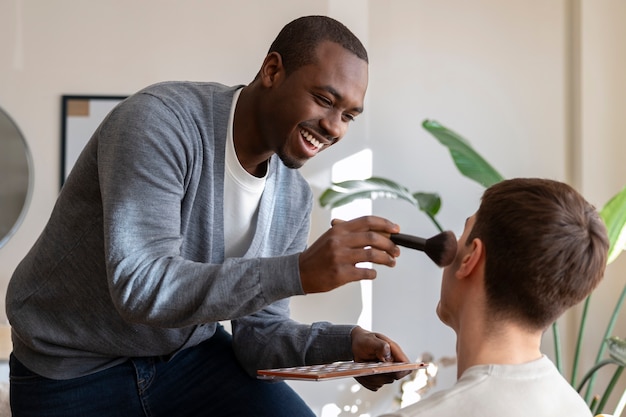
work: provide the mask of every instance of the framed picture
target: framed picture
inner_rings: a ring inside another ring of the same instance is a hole
[[[73,166],[82,150],[106,115],[120,102],[127,96],[83,95],[62,95],[61,143],[61,171],[60,182],[62,187]]]

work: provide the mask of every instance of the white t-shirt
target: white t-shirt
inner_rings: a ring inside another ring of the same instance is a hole
[[[593,415],[582,398],[561,375],[553,364],[547,357],[544,356],[538,360],[518,365],[478,365],[467,369],[452,388],[440,391],[414,404],[382,417],[416,417],[421,416],[454,417],[462,416],[467,417],[589,417]]]
[[[224,185],[224,219],[225,257],[240,257],[244,255],[249,247],[256,228],[259,202],[265,186],[266,177],[259,178],[250,174],[241,166],[235,151],[233,134],[234,111],[241,89],[234,94],[227,132]]]

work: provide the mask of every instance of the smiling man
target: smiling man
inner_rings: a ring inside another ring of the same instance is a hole
[[[312,412],[286,384],[255,380],[257,369],[350,360],[409,360],[396,343],[384,336],[350,325],[325,323],[301,324],[289,319],[288,297],[331,290],[350,282],[376,278],[376,271],[355,266],[362,261],[393,267],[400,250],[387,236],[400,230],[392,221],[371,216],[337,224],[306,248],[313,194],[296,168],[339,141],[362,109],[368,78],[367,54],[361,42],[341,23],[324,16],[307,16],[291,22],[278,34],[254,80],[247,86],[228,87],[217,83],[167,82],[151,86],[126,99],[109,114],[91,138],[64,185],[50,219],[41,236],[14,273],[7,294],[7,313],[13,329],[14,348],[10,363],[13,416],[75,416],[312,416]],[[375,390],[405,374],[391,374],[358,379],[365,387]],[[221,320],[232,320],[233,338],[218,324]]]

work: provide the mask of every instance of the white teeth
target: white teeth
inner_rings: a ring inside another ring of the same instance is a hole
[[[320,149],[322,148],[323,144],[316,139],[308,132],[304,130],[301,130],[301,133],[304,138],[315,147],[319,150]]]

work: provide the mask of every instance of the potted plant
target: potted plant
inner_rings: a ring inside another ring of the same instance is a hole
[[[626,298],[626,283],[607,324],[606,331],[600,345],[594,365],[578,380],[578,368],[586,322],[592,295],[588,296],[584,302],[573,361],[570,382],[585,399],[594,415],[602,412],[610,395],[620,378],[626,365],[626,340],[612,334],[618,315]],[[444,230],[437,219],[437,215],[441,207],[441,197],[436,193],[412,192],[402,185],[392,180],[381,177],[373,177],[363,180],[351,180],[335,183],[321,194],[319,201],[323,207],[331,208],[338,207],[359,199],[393,198],[403,200],[415,206],[428,217],[439,231]],[[447,147],[456,166],[462,175],[486,187],[490,186],[504,179],[484,158],[475,151],[466,139],[435,121],[425,120],[421,125],[443,145]],[[626,247],[626,186],[608,201],[599,212],[607,228],[610,244],[608,263],[613,262]],[[597,371],[606,366],[615,366],[615,373],[601,395],[593,395]],[[562,349],[557,322],[552,325],[555,353],[555,363],[560,372],[563,373],[562,358]],[[626,389],[622,394],[614,414],[619,416],[626,405]]]

